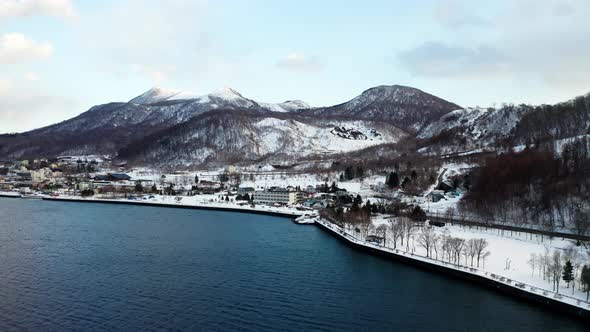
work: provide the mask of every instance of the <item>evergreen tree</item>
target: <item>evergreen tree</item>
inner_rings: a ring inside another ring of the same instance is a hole
[[[345,174],[341,173],[339,178],[340,182],[343,182],[345,179],[344,175]]]
[[[347,166],[344,173],[344,178],[347,180],[351,180],[355,178],[355,176],[353,168],[351,166]]]
[[[386,182],[387,182],[388,187],[393,189],[394,188],[399,186],[399,177],[397,173],[393,172],[391,172],[388,177]]]
[[[353,200],[352,206],[350,210],[355,212],[359,210],[359,206],[356,200],[357,199]]]
[[[373,211],[371,203],[368,199],[365,205],[365,209],[368,215],[370,216]]]
[[[411,175],[412,180],[416,180],[418,176],[416,171],[414,170],[412,170]]]
[[[404,188],[412,181],[407,177],[405,177],[401,185],[402,188]]]
[[[195,184],[198,184],[199,183],[199,179],[198,175],[195,175],[194,182],[195,180]]]
[[[135,184],[135,191],[138,192],[143,192],[143,187],[140,181],[137,181]]]
[[[363,170],[362,166],[357,166],[356,170],[356,174],[355,178],[356,177],[362,178],[364,175],[364,168]]]
[[[471,186],[471,179],[468,173],[466,176],[465,174],[463,185],[467,191],[468,190],[469,190]]]
[[[219,175],[219,181],[222,182],[227,182],[229,181],[229,177],[228,174],[224,173],[220,174]]]
[[[357,194],[356,198],[355,198],[353,203],[356,203],[357,206],[360,206],[362,203],[362,196],[361,198],[360,194]]]
[[[229,202],[229,197],[227,194],[225,197],[225,201],[228,202]]]
[[[413,210],[411,215],[411,219],[415,221],[425,221],[426,219],[426,214],[422,209],[421,207],[417,205]]]
[[[330,192],[335,193],[337,191],[338,187],[337,187],[335,182],[332,182],[332,184],[330,188]]]
[[[562,278],[567,284],[568,289],[569,287],[569,285],[571,281],[573,281],[574,278],[573,273],[573,266],[571,262],[571,261],[568,260],[565,264],[563,268],[562,274]]]

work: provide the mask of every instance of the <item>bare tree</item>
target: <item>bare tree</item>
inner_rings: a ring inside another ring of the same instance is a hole
[[[530,257],[527,262],[531,267],[532,269],[532,276],[534,276],[535,268],[537,265],[538,261],[537,254],[531,252]]]
[[[562,254],[560,250],[554,250],[552,256],[551,254],[550,269],[553,283],[554,289],[557,293],[558,295],[559,293],[559,285],[561,277],[561,274],[563,266],[563,259]]]
[[[466,264],[467,264],[467,260],[470,259],[470,264],[472,267],[474,263],[474,259],[477,253],[476,248],[476,239],[471,239],[467,240],[463,249],[463,253],[465,257]]]
[[[402,238],[402,246],[403,244],[403,237],[404,235],[402,222],[399,220],[394,220],[393,222],[392,220],[390,231],[392,236],[393,246],[394,249],[397,249],[397,245],[398,239]]]
[[[383,224],[382,224],[377,227],[376,232],[378,234],[382,237],[384,242],[383,241],[383,246],[386,246],[386,240],[387,242],[386,236],[387,230],[387,226]]]
[[[436,233],[434,231],[431,227],[422,227],[421,231],[418,235],[417,240],[418,244],[426,250],[426,256],[430,258],[430,253],[437,237]]]
[[[465,240],[461,238],[454,238],[454,237],[450,239],[450,244],[453,256],[453,262],[456,264],[460,265],[460,258],[463,251],[463,248],[465,244]]]
[[[487,249],[489,245],[488,241],[487,240],[482,238],[479,238],[474,240],[474,248],[475,254],[477,257],[477,267],[479,268],[480,264],[480,260],[485,256],[486,257],[490,255],[491,254]]]

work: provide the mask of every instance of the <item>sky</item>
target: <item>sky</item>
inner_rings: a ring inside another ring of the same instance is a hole
[[[331,0],[191,0],[144,1],[130,0],[0,0],[0,133],[25,131],[63,121],[84,112],[94,105],[116,101],[127,101],[155,86],[203,95],[228,86],[257,101],[272,102],[301,99],[315,106],[328,106],[347,101],[373,86],[400,84],[417,88],[463,106],[491,106],[512,103],[542,104],[559,102],[590,92],[590,0],[509,0],[483,1],[451,0],[375,0],[353,1]]]

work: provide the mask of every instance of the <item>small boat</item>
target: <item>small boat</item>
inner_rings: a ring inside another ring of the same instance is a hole
[[[304,215],[297,217],[294,221],[294,223],[299,224],[314,224],[316,221],[316,216],[310,215]]]
[[[36,199],[40,200],[44,198],[42,197],[48,197],[50,196],[39,194],[33,194],[31,195],[22,195],[21,197],[25,199]]]
[[[20,193],[16,192],[0,192],[0,197],[13,198],[19,198],[23,196]]]

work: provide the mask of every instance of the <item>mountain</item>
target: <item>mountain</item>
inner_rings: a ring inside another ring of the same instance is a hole
[[[57,124],[20,134],[0,136],[0,159],[47,157],[63,154],[104,154],[146,163],[209,163],[219,161],[273,159],[280,158],[288,160],[312,156],[323,156],[360,150],[377,145],[394,143],[407,136],[415,134],[459,106],[413,88],[398,86],[379,86],[368,90],[350,101],[336,106],[313,108],[303,101],[292,100],[281,103],[263,103],[247,98],[230,87],[204,95],[199,95],[157,87],[153,88],[126,102],[116,102],[95,106],[76,117]]]
[[[369,120],[384,121],[412,133],[417,133],[424,127],[447,113],[461,108],[460,106],[414,88],[397,85],[387,86],[383,85],[366,90],[362,94],[347,102],[335,106],[302,110],[301,114],[312,116]]]
[[[424,128],[416,137],[422,141],[420,151],[432,154],[446,154],[470,151],[503,151],[528,144],[540,144],[555,145],[561,141],[585,135],[590,133],[590,93],[567,101],[551,105],[543,105],[535,106],[522,104],[518,105],[508,104],[498,108],[469,108],[453,111],[441,117]]]

